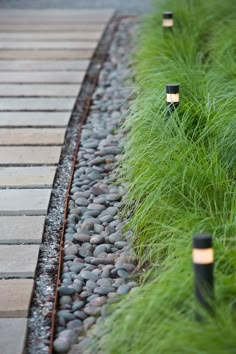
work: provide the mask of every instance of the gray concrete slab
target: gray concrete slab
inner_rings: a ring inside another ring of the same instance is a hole
[[[0,127],[33,127],[35,126],[39,127],[43,126],[52,127],[57,126],[66,127],[70,118],[71,114],[68,110],[68,112],[0,112]]]
[[[65,50],[78,49],[76,50],[85,49],[95,49],[97,45],[97,42],[85,41],[61,41],[25,41],[20,40],[16,41],[0,41],[0,50],[7,50],[11,49],[15,50],[17,49],[38,50],[45,49],[49,50],[54,49],[61,49]]]
[[[16,19],[23,22],[27,19],[32,20],[33,16],[35,20],[37,20],[44,21],[42,20],[58,21],[62,20],[66,18],[73,18],[76,20],[80,19],[88,21],[95,19],[103,20],[103,22],[108,20],[114,13],[113,7],[109,8],[108,6],[105,10],[93,9],[88,9],[86,8],[78,10],[67,8],[62,10],[54,8],[54,9],[42,9],[33,10],[30,5],[28,8],[23,10],[21,9],[5,9],[1,11],[0,16],[1,20],[7,22],[11,18]]]
[[[3,188],[48,188],[52,187],[56,171],[56,166],[41,166],[39,167],[0,167],[0,189]]]
[[[72,97],[76,98],[78,94],[80,89],[80,85],[60,84],[3,84],[2,85],[0,81],[0,97]]]
[[[64,142],[65,128],[8,128],[0,128],[0,145],[62,145]]]
[[[16,60],[17,59],[29,59],[46,60],[51,59],[49,60],[54,60],[73,59],[71,60],[80,59],[88,59],[92,58],[93,50],[89,49],[82,49],[80,50],[39,50],[34,50],[36,51],[28,50],[1,50],[0,53],[0,60],[5,59],[11,60],[12,59]],[[0,27],[0,32],[1,30],[1,25]]]
[[[33,33],[36,32],[47,32],[47,33],[51,32],[55,33],[61,31],[65,32],[78,31],[92,32],[97,31],[102,31],[106,28],[106,24],[100,24],[92,23],[94,24],[84,23],[65,23],[57,24],[49,23],[45,24],[39,23],[33,25],[28,23],[24,24],[11,23],[1,24],[0,22],[0,31],[3,32],[23,32],[28,31]]]
[[[33,287],[33,279],[11,279],[7,280],[0,280],[0,318],[8,318],[27,317],[32,295]],[[1,251],[1,245],[0,247],[0,253]],[[1,338],[1,331],[0,336]]]
[[[46,215],[49,203],[51,193],[51,189],[10,189],[8,190],[0,190],[0,215]]]
[[[0,72],[0,83],[40,83],[45,84],[49,83],[74,84],[72,83],[80,84],[84,78],[86,72],[80,71],[70,71],[62,72],[64,71],[42,72],[30,72],[26,71],[22,72],[14,72],[8,71],[10,72],[4,71],[6,72]],[[56,67],[56,62],[55,65]],[[69,86],[68,89],[69,91]]]
[[[3,318],[1,319],[0,320],[0,343],[1,353],[6,354],[23,354],[24,350],[26,336],[27,328],[27,319],[23,318],[13,318],[11,319]]]
[[[86,32],[88,31],[80,32],[81,31],[73,32],[64,32],[60,31],[56,33],[54,32],[46,32],[48,33],[42,32],[0,32],[0,40],[3,41],[14,41],[18,40],[31,41],[40,41],[44,40],[49,41],[84,41],[88,42],[92,41],[96,41],[100,39],[102,32],[103,31]]]
[[[71,111],[75,103],[75,98],[63,98],[58,98],[0,98],[0,111]]]
[[[42,240],[43,233],[45,221],[45,216],[0,216],[0,223],[1,227],[0,238],[0,244],[40,244]]]
[[[0,245],[0,278],[34,278],[38,259],[39,249],[39,245]]]
[[[57,60],[56,65],[54,61],[50,60],[0,60],[0,70],[3,71],[57,71],[61,70],[66,71],[83,71],[87,69],[89,64],[89,60]]]
[[[60,146],[49,146],[45,147],[39,146],[0,146],[0,165],[54,165],[58,163],[60,158],[61,148]]]

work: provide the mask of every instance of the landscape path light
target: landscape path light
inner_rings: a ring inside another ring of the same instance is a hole
[[[208,234],[198,234],[193,236],[193,250],[192,254],[193,258],[194,276],[194,281],[195,295],[198,302],[200,304],[204,307],[204,309],[213,314],[212,306],[214,297],[214,273],[213,275],[214,265],[213,240],[212,235]],[[202,316],[197,313],[195,318],[198,320],[202,320]]]
[[[174,17],[173,12],[167,11],[165,12],[163,12],[163,18],[162,27],[165,29],[173,29],[174,23]]]
[[[166,101],[169,113],[173,112],[178,106],[180,101],[180,97],[179,93],[180,89],[180,85],[178,84],[167,84],[166,87]]]

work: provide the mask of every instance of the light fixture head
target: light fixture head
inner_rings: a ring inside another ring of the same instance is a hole
[[[213,246],[213,242],[212,235],[208,234],[198,234],[193,236],[193,263],[196,264],[201,264],[203,265],[212,264],[214,261]]]
[[[165,12],[163,12],[163,22],[162,24],[163,28],[172,28],[174,25],[174,16],[173,12],[167,11]]]
[[[178,84],[167,84],[166,87],[166,101],[168,105],[170,105],[174,104],[176,107],[179,103],[179,99],[180,101],[179,95],[180,85]]]

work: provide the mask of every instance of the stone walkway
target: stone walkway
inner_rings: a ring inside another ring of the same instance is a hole
[[[90,59],[107,24],[113,14],[113,10],[1,10],[0,15],[0,204],[0,335],[0,352],[6,354],[23,354],[27,324],[27,317],[34,285],[34,279],[41,241],[54,178],[64,140],[65,131]]]

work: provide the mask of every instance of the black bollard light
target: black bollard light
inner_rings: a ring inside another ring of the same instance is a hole
[[[174,16],[173,12],[165,11],[167,12],[163,12],[162,18],[163,17],[162,25],[163,29],[171,29],[172,31],[174,24]]]
[[[178,107],[180,99],[179,94],[180,89],[180,85],[178,84],[167,84],[166,87],[166,101],[169,115],[171,113]]]
[[[208,234],[198,234],[193,236],[193,253],[194,279],[195,295],[198,302],[200,304],[210,313],[213,314],[213,310],[212,306],[214,297],[214,275],[213,273],[214,263],[213,244],[212,235]],[[196,315],[196,319],[200,321],[204,319],[202,317],[198,312]]]

